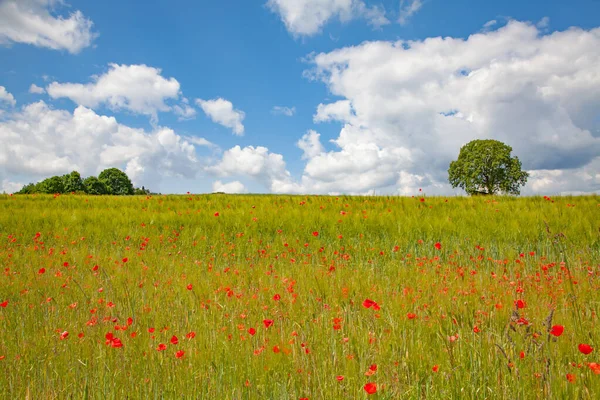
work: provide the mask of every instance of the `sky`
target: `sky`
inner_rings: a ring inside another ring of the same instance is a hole
[[[429,195],[459,195],[465,192],[448,184],[447,169],[465,143],[475,139],[497,139],[511,146],[530,176],[521,194],[536,195],[600,193],[600,0],[545,1],[409,0],[101,0],[0,0],[0,192],[16,192],[25,184],[76,170],[86,177],[112,167],[123,169],[135,184],[162,193],[257,193],[414,195],[421,191]]]

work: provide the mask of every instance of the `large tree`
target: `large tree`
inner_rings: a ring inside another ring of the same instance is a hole
[[[522,170],[521,163],[517,157],[511,157],[512,148],[504,143],[494,140],[473,140],[462,147],[457,160],[451,162],[448,172],[450,184],[454,187],[462,187],[469,195],[482,194],[495,194],[502,193],[519,195],[521,186],[525,185],[529,174]]]
[[[69,174],[65,175],[62,177],[64,189],[64,193],[79,192],[84,192],[85,188],[83,184],[83,181],[79,172],[74,171]]]
[[[126,174],[122,171],[116,168],[110,168],[104,170],[98,175],[98,179],[105,184],[108,192],[108,194],[117,195],[134,195],[134,189],[132,183]]]

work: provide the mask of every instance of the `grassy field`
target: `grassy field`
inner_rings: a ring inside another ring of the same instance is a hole
[[[126,197],[64,196],[0,196],[0,394],[1,398],[114,399],[134,398],[277,399],[447,399],[598,399],[600,393],[600,269],[600,197],[515,198],[345,197],[229,195]]]

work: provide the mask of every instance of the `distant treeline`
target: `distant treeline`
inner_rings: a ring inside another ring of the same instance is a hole
[[[149,190],[143,187],[139,188],[134,188],[132,183],[127,174],[116,168],[111,168],[103,171],[96,177],[93,175],[83,180],[79,172],[75,171],[62,176],[53,176],[35,184],[31,183],[23,187],[17,194],[34,194],[38,193],[49,194],[82,193],[93,195],[147,195],[152,194]]]

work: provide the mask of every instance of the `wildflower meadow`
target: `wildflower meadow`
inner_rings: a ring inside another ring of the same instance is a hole
[[[0,195],[0,398],[13,399],[418,399],[596,399],[600,397],[600,197],[414,197],[190,195],[166,196]]]

